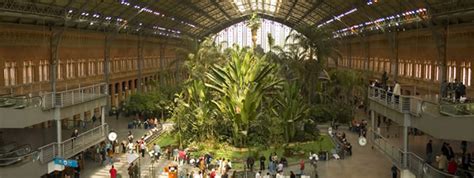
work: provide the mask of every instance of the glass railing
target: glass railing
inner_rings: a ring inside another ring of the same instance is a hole
[[[474,103],[459,103],[451,104],[447,103],[443,103],[441,104],[440,105],[440,113],[451,116],[474,116]]]

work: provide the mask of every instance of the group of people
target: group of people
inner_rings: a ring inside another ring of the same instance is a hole
[[[466,87],[462,82],[457,79],[455,79],[454,82],[450,82],[448,83],[445,79],[441,84],[441,94],[442,98],[447,98],[454,101],[455,102],[465,102],[466,98]]]
[[[459,165],[463,170],[468,170],[472,167],[471,164],[472,160],[471,153],[467,153],[467,143],[466,141],[462,141],[460,146],[461,148],[461,156],[456,155],[453,149],[449,143],[444,142],[442,145],[441,150],[441,154],[437,156],[436,155],[436,160],[438,168],[439,169],[443,171],[445,171],[451,174],[461,174],[459,173],[458,173],[458,169]],[[426,146],[426,151],[427,157],[426,162],[430,165],[433,161],[433,141],[431,140],[430,139]],[[468,173],[470,172],[466,172],[464,173]]]
[[[335,135],[335,136],[339,143],[337,146],[338,148],[339,146],[339,153],[337,156],[333,154],[333,158],[334,156],[337,160],[339,158],[339,154],[340,156],[341,154],[343,159],[347,153],[348,156],[352,156],[352,147],[351,143],[347,141],[346,135],[345,132],[337,132]]]
[[[371,83],[371,87],[373,87],[380,88],[386,91],[387,91],[387,96],[386,98],[388,102],[392,102],[399,103],[399,99],[401,94],[401,87],[398,81],[396,80],[394,81],[393,86],[388,86],[388,77],[387,72],[384,72],[382,76],[382,80],[383,81],[379,82],[377,80]],[[378,94],[380,93],[376,93],[376,96],[380,95]],[[393,102],[392,100],[393,97]]]

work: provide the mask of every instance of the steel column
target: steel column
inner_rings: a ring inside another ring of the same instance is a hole
[[[408,166],[408,154],[407,156],[408,150],[408,142],[409,144],[408,135],[408,127],[410,127],[411,126],[410,121],[411,118],[410,113],[405,113],[404,115],[403,132],[403,152],[403,164],[402,166],[405,170]]]
[[[143,38],[141,34],[139,34],[138,37],[138,43],[137,48],[138,52],[137,65],[138,63],[137,71],[138,69],[138,74],[137,79],[138,77],[138,84],[137,82],[138,88],[137,92],[139,93],[142,92],[142,79],[143,61]]]
[[[56,102],[59,100],[56,97],[57,71],[57,67],[59,60],[59,47],[61,39],[61,37],[64,31],[64,27],[60,29],[52,29],[51,31],[50,44],[50,51],[51,55],[50,62],[50,74],[51,88],[52,94],[51,94],[53,106],[54,106],[53,114],[53,118],[56,122],[57,143],[63,142],[62,141],[62,127],[60,115],[60,103]],[[61,156],[62,151],[61,149],[63,148],[58,147],[59,151],[57,156]],[[58,98],[61,99],[63,98]]]
[[[398,79],[399,58],[398,55],[398,32],[396,31],[392,31],[388,36],[388,40],[390,44],[391,56],[392,56],[390,61],[391,65],[391,71],[386,71],[390,73],[392,73],[394,81]]]
[[[106,85],[105,94],[108,95],[110,94],[110,99],[107,99],[106,106],[108,111],[111,107],[111,99],[113,99],[114,98],[113,93],[107,93],[109,92],[110,76],[110,69],[109,64],[110,60],[110,56],[111,40],[112,42],[114,35],[112,34],[108,34],[108,32],[105,36],[104,51],[104,55],[103,68],[104,78]]]
[[[164,62],[165,58],[164,60],[165,54],[164,54],[165,52],[166,44],[164,43],[160,43],[159,52],[160,62],[159,71],[160,69],[160,74],[159,78],[161,87],[164,83],[163,84],[164,77],[163,79],[164,71],[163,73],[164,67]]]

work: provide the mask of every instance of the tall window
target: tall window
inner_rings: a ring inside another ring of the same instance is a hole
[[[4,75],[5,86],[11,86],[16,85],[16,62],[5,62]]]
[[[283,47],[285,42],[286,37],[289,35],[292,30],[291,28],[287,26],[280,23],[276,22],[270,20],[262,19],[261,24],[261,28],[257,32],[257,45],[260,45],[265,51],[269,51],[271,47],[269,46],[268,42],[268,38],[267,34],[271,34],[275,41],[275,45]],[[223,48],[231,47],[233,43],[242,46],[252,46],[251,30],[246,26],[245,22],[240,22],[229,27],[223,30],[216,35],[215,41],[219,44],[223,42]],[[347,66],[347,62],[342,64]]]
[[[431,78],[432,73],[432,69],[431,62],[426,62],[425,65],[425,77],[423,78],[430,80],[431,80],[432,76]]]
[[[23,64],[23,83],[26,84],[32,83],[33,79],[33,73],[32,71],[33,65],[32,61],[24,61]]]
[[[470,62],[468,62],[466,68],[467,66],[467,80],[466,84],[467,86],[471,86],[472,85],[471,81],[472,83],[472,74],[473,76],[472,71],[472,63]]]

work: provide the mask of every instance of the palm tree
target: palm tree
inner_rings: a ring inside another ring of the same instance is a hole
[[[209,80],[205,85],[218,94],[217,98],[212,101],[223,116],[231,121],[232,125],[232,132],[234,145],[242,146],[243,145],[251,123],[257,118],[261,116],[259,109],[264,98],[272,94],[272,91],[276,89],[280,85],[281,81],[276,75],[276,67],[264,60],[265,56],[261,57],[255,55],[252,50],[248,50],[244,48],[235,48],[230,51],[230,58],[228,63],[223,66],[219,66],[215,65],[206,75]]]
[[[257,32],[258,30],[261,26],[261,20],[259,16],[255,13],[251,15],[251,18],[246,22],[247,27],[251,29],[252,36],[253,48],[257,47],[256,46],[257,36]]]
[[[299,75],[299,78],[301,82],[308,99],[309,104],[314,104],[313,99],[314,101],[317,86],[319,86],[319,75],[324,71],[326,62],[328,58],[336,56],[340,56],[340,52],[336,48],[336,41],[332,38],[331,33],[323,29],[310,27],[300,28],[299,33],[294,32],[289,35],[287,39],[293,40],[293,44],[288,45],[295,50],[295,49],[300,50],[305,54],[297,58],[299,61],[299,67],[297,67]]]

